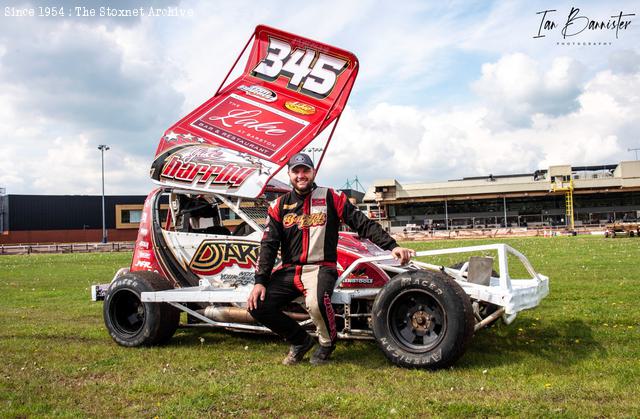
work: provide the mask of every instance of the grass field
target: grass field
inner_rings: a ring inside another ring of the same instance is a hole
[[[129,253],[5,256],[0,258],[0,417],[53,416],[145,417],[256,416],[344,416],[354,417],[465,416],[640,417],[640,238],[555,237],[503,240],[526,254],[538,271],[550,277],[551,293],[537,309],[522,313],[511,326],[500,325],[477,333],[469,350],[454,368],[435,372],[402,369],[391,365],[372,342],[340,342],[332,365],[316,368],[306,364],[288,368],[279,364],[287,348],[279,339],[199,329],[179,330],[170,343],[163,347],[126,349],[116,345],[108,335],[102,321],[102,304],[89,302],[89,285],[107,282],[118,267],[129,265]],[[429,249],[491,242],[458,240],[407,244],[415,248]]]

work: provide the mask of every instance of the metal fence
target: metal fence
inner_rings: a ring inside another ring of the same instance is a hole
[[[79,253],[102,252],[112,252],[133,251],[135,244],[134,242],[114,242],[112,243],[75,243],[53,244],[35,244],[13,245],[0,245],[0,255],[36,254],[53,253]]]

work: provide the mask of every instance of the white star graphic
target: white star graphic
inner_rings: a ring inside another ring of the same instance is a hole
[[[179,134],[176,133],[172,131],[170,131],[164,138],[167,142],[171,141],[175,141],[179,138]]]

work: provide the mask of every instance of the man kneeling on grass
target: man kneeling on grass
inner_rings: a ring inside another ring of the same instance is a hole
[[[334,314],[331,303],[331,296],[338,276],[336,267],[339,224],[344,222],[361,236],[370,240],[384,249],[392,251],[392,255],[403,264],[408,262],[415,251],[400,247],[377,223],[370,220],[346,199],[345,195],[330,188],[319,187],[314,183],[315,171],[313,163],[308,155],[300,153],[293,156],[288,163],[288,173],[293,190],[275,200],[269,207],[267,225],[262,238],[254,287],[247,301],[249,311],[254,318],[288,341],[292,345],[282,364],[291,365],[299,363],[307,352],[315,345],[315,341],[298,323],[282,312],[283,306],[304,294],[306,308],[317,330],[319,346],[311,358],[311,363],[317,365],[326,363],[334,349],[337,336]],[[272,272],[277,254],[281,247],[282,268]]]

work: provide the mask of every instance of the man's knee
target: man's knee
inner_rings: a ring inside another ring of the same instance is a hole
[[[268,305],[264,304],[263,302],[259,302],[257,307],[251,310],[248,310],[249,314],[255,319],[259,321],[260,321],[266,317],[270,317],[274,313],[274,309]]]
[[[312,319],[322,320],[322,314],[321,309],[316,299],[312,300],[314,301],[307,301],[306,304],[306,308],[308,312]]]

